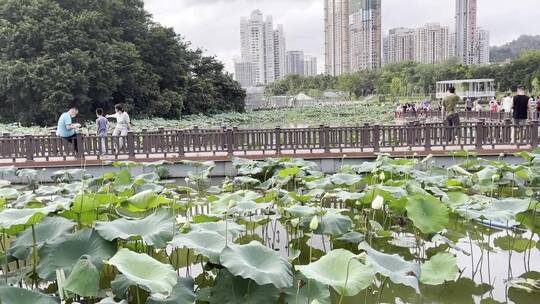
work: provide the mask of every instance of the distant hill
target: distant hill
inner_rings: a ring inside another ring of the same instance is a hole
[[[517,39],[504,45],[492,47],[490,51],[490,62],[503,62],[509,59],[511,60],[517,58],[521,54],[526,51],[533,50],[540,50],[540,35],[533,36],[529,35],[522,35]]]

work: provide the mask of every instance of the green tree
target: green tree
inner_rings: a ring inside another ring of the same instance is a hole
[[[206,113],[243,110],[245,93],[229,74],[224,71],[224,66],[212,57],[205,56],[201,50],[192,50],[186,42],[170,28],[166,28],[152,21],[141,0],[122,1],[118,0],[97,1],[87,0],[0,0],[0,120],[45,124],[54,123],[58,115],[72,104],[78,106],[84,118],[92,117],[94,108],[101,107],[111,111],[115,103],[124,103],[134,116],[178,118],[183,114]]]

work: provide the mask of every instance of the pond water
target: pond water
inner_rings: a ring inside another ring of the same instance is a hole
[[[85,304],[104,299],[113,304],[124,298],[131,304],[174,302],[187,297],[198,303],[266,304],[425,303],[539,303],[540,295],[540,153],[521,152],[522,162],[480,159],[457,151],[455,163],[440,168],[430,159],[394,159],[382,154],[375,161],[358,164],[345,164],[334,174],[322,174],[315,163],[299,159],[270,159],[263,161],[232,159],[238,175],[220,179],[210,178],[215,163],[183,162],[194,167],[185,180],[166,180],[167,163],[146,164],[141,175],[131,174],[134,162],[116,162],[117,171],[93,178],[81,169],[60,171],[54,174],[55,183],[46,185],[32,182],[39,172],[30,170],[0,169],[0,226],[3,230],[1,245],[10,254],[2,257],[9,266],[9,276],[2,277],[10,288],[0,286],[0,300],[25,292],[29,298],[41,299],[46,303],[57,303],[60,296],[56,281],[67,280],[73,294],[64,295]],[[99,284],[93,296],[76,282],[93,270]],[[30,185],[14,185],[2,180],[7,173],[28,180]],[[62,279],[57,269],[63,269],[67,279]],[[32,289],[35,283],[43,289]]]

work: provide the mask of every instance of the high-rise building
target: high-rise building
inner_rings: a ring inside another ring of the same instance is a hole
[[[274,72],[276,80],[280,80],[284,78],[286,74],[286,52],[285,35],[283,30],[283,26],[280,24],[274,32],[274,66],[275,72]]]
[[[350,72],[350,52],[349,29],[349,0],[325,0],[324,5],[325,40],[325,73],[334,76]]]
[[[488,64],[490,61],[490,35],[489,31],[478,28],[477,33],[478,37],[477,38],[478,48],[477,46],[478,59],[478,63],[481,64]]]
[[[287,63],[287,75],[304,75],[304,63],[305,65],[304,52],[302,51],[287,51],[286,61]]]
[[[437,23],[430,23],[416,30],[416,40],[415,52],[417,62],[427,64],[434,64],[439,63],[449,58],[449,29]]]
[[[264,85],[269,84],[282,77],[282,73],[284,70],[284,37],[283,28],[279,26],[274,32],[272,16],[268,16],[265,18],[260,10],[256,10],[248,17],[242,17],[240,29],[241,37],[241,62],[248,62],[252,63],[254,71],[254,78],[255,85]]]
[[[350,0],[349,7],[349,30],[351,57],[350,69],[354,72],[361,70],[371,70],[378,69],[381,65],[382,39],[381,16],[381,0]]]
[[[416,33],[414,29],[406,28],[396,28],[390,30],[387,39],[386,37],[387,51],[387,59],[386,63],[396,63],[410,61],[415,61],[415,43]]]
[[[456,36],[455,32],[450,32],[448,37],[448,50],[449,58],[455,58],[456,56]]]
[[[477,30],[477,0],[456,0],[455,34],[456,42],[456,57],[466,64],[476,64],[477,62]]]
[[[256,85],[255,74],[255,68],[254,64],[250,62],[245,62],[239,61],[234,63],[235,67],[235,80],[240,83],[240,84],[243,88],[247,88],[252,87]]]
[[[312,56],[305,56],[304,65],[304,75],[307,76],[314,76],[318,74],[317,69],[317,58]]]
[[[380,67],[382,54],[381,7],[381,0],[325,0],[324,6],[325,12],[325,72],[330,75],[335,75],[367,69],[376,69]]]

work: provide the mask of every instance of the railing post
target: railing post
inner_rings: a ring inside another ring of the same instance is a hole
[[[276,154],[277,155],[281,155],[281,129],[279,126],[275,128],[275,135],[274,133],[275,138]]]
[[[380,150],[380,127],[379,125],[375,125],[374,127],[373,125],[373,144],[374,152],[379,152]]]
[[[185,142],[184,137],[184,132],[183,130],[179,130],[177,133],[177,142],[179,146],[179,154],[180,156],[184,156],[185,155],[185,151],[184,142]]]
[[[538,147],[538,137],[539,133],[538,130],[539,124],[538,120],[534,119],[534,120],[530,122],[531,126],[531,130],[530,134],[531,138],[531,146],[533,149]]]
[[[482,118],[480,121],[476,122],[475,131],[475,146],[477,150],[481,150],[483,145],[484,138],[483,137],[483,133],[484,121]]]
[[[330,127],[328,126],[323,126],[323,128],[324,148],[325,153],[329,153],[330,151]]]
[[[431,124],[427,123],[425,124],[424,125],[424,147],[425,151],[431,151],[432,144],[431,142],[432,132],[432,128]]]
[[[505,119],[502,133],[502,139],[504,144],[509,144],[511,143],[512,135],[512,120],[510,119]]]
[[[127,135],[127,146],[128,154],[130,158],[134,158],[135,156],[135,136],[133,132],[131,131],[129,131]]]
[[[10,133],[3,133],[2,135],[3,139],[2,150],[2,155],[11,157],[12,156],[11,149],[11,144],[9,140],[10,136]]]
[[[227,151],[229,156],[235,155],[234,154],[234,134],[233,129],[228,128],[226,132],[227,144]]]
[[[149,153],[149,146],[148,131],[145,127],[144,129],[142,129],[143,148],[143,150],[145,153]]]
[[[34,159],[34,148],[33,143],[34,145],[34,139],[32,135],[25,135],[25,142],[26,160],[29,161],[33,161]]]
[[[78,159],[79,158],[84,158],[85,154],[85,147],[84,138],[83,134],[79,133],[76,134],[76,139],[77,151],[76,151]]]

